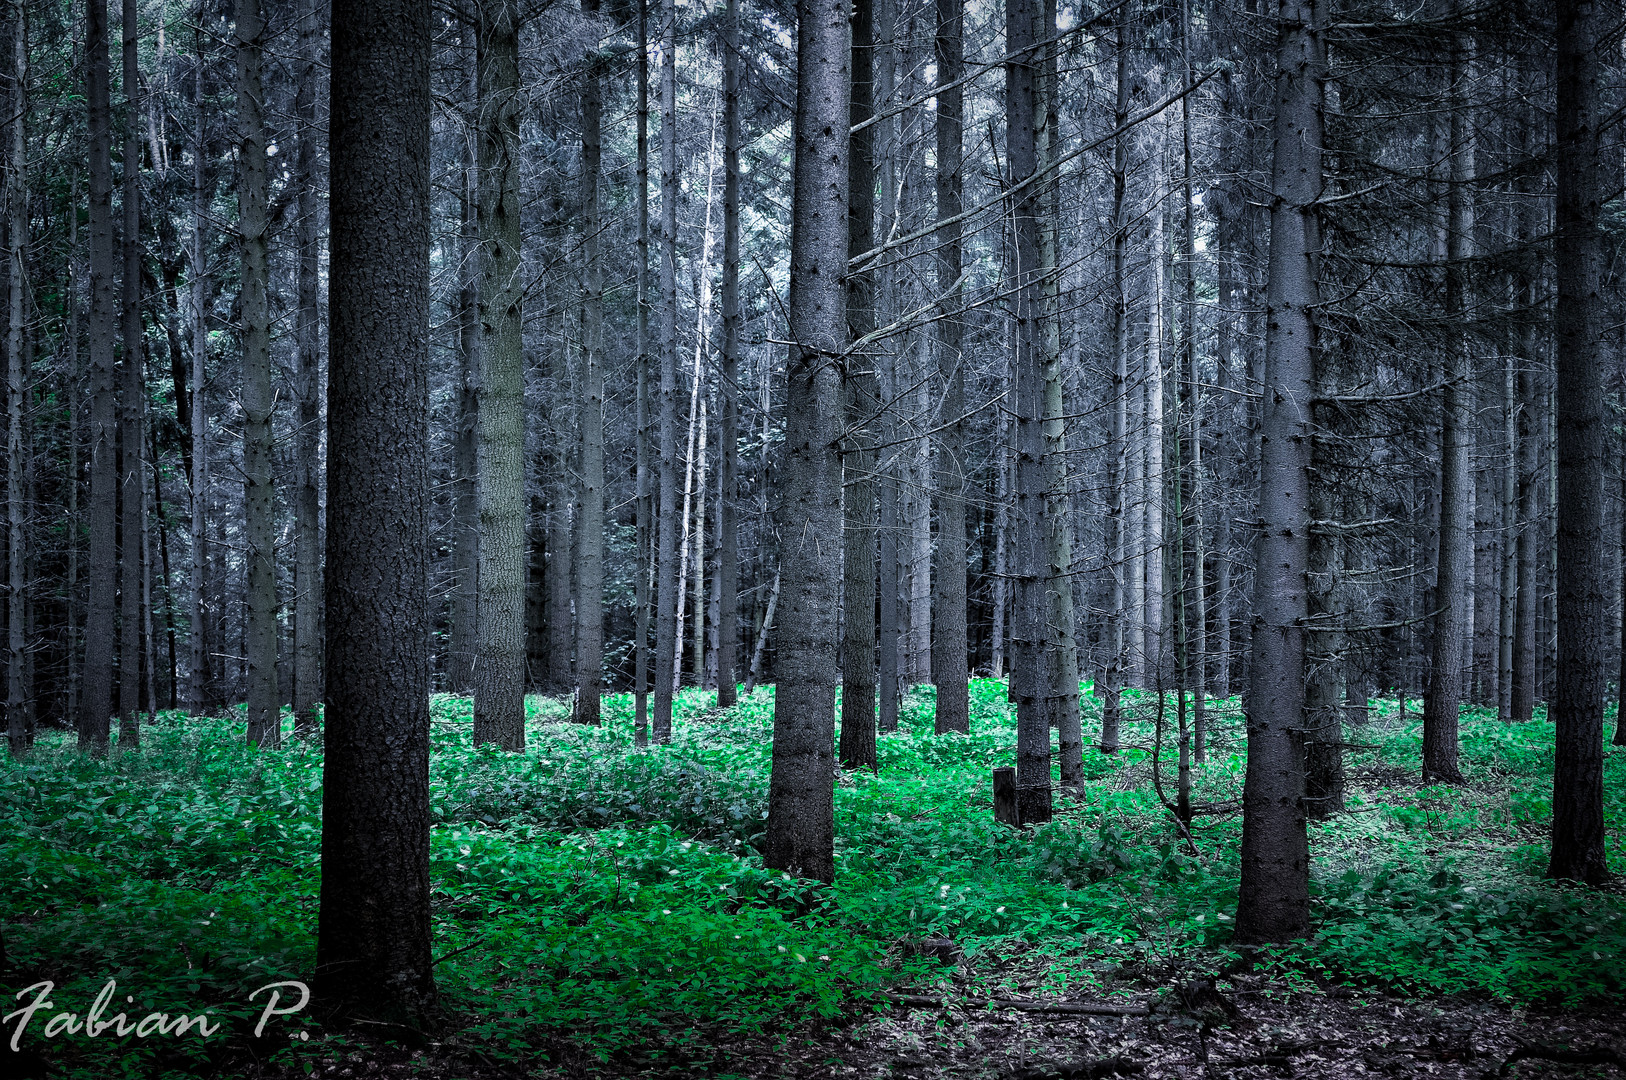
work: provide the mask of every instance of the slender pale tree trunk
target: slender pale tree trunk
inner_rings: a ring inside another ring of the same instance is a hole
[[[700,402],[698,431],[694,462],[696,476],[695,481],[694,518],[691,532],[693,573],[691,581],[693,619],[689,629],[690,669],[697,687],[703,685],[704,667],[705,583],[706,579],[704,543],[708,472],[707,465],[709,414],[707,399],[703,397]],[[681,656],[676,661],[681,668]]]
[[[295,566],[293,706],[296,734],[309,735],[318,728],[317,705],[323,698],[321,654],[322,615],[320,458],[323,415],[322,402],[320,309],[322,221],[320,118],[317,101],[322,61],[324,0],[306,0],[300,15],[298,64],[300,72],[294,106],[299,126],[297,167],[299,188],[295,240],[297,252],[297,308],[295,336],[298,424],[295,440]]]
[[[716,636],[716,678],[719,708],[734,705],[736,698],[738,623],[738,548],[736,516],[737,492],[739,340],[742,320],[739,296],[740,226],[741,73],[739,0],[727,0],[724,31],[723,84],[724,135],[723,254],[720,288],[722,336],[721,359],[717,529]]]
[[[863,340],[875,328],[874,283],[870,272],[847,274],[845,308],[849,348],[843,388],[847,437],[843,459],[844,556],[843,561],[843,660],[839,760],[844,768],[877,770],[876,671],[876,547],[877,517],[873,423],[880,401],[873,347]],[[851,135],[848,164],[847,243],[849,257],[857,257],[874,245],[874,126]],[[870,119],[874,110],[874,24],[872,0],[856,0],[852,9],[850,121],[854,127]]]
[[[78,731],[79,747],[98,756],[107,754],[113,694],[114,606],[117,584],[117,397],[114,354],[117,325],[112,198],[109,68],[106,0],[86,0],[86,80],[89,174],[88,206],[89,250],[89,305],[90,491],[87,521],[89,536],[88,599],[85,615],[85,651]]]
[[[604,398],[602,308],[603,285],[599,251],[600,214],[598,189],[600,180],[602,110],[602,66],[596,33],[590,40],[591,53],[583,67],[581,213],[582,308],[581,312],[582,362],[579,554],[577,570],[576,721],[589,724],[599,724],[603,643],[604,509]],[[595,28],[600,0],[582,0],[582,13],[589,26]]]
[[[1423,773],[1425,781],[1463,783],[1458,761],[1458,717],[1464,689],[1463,668],[1465,637],[1472,634],[1472,614],[1469,607],[1472,542],[1471,486],[1472,482],[1473,362],[1470,343],[1462,322],[1466,316],[1472,234],[1472,195],[1467,185],[1474,172],[1474,152],[1465,99],[1469,43],[1461,39],[1454,44],[1450,65],[1453,109],[1450,120],[1450,184],[1447,213],[1445,315],[1452,328],[1442,415],[1439,541],[1429,684],[1425,695],[1423,725]]]
[[[1127,588],[1125,605],[1127,641],[1125,666],[1127,682],[1143,690],[1154,682],[1149,679],[1145,627],[1146,575],[1148,559],[1147,537],[1148,493],[1146,426],[1146,402],[1145,353],[1130,336],[1126,338],[1126,390],[1130,403],[1127,410],[1130,426],[1126,433],[1127,469],[1126,494],[1129,501],[1123,570]]]
[[[659,392],[658,506],[654,523],[658,533],[656,569],[655,697],[652,726],[656,742],[671,741],[673,686],[678,675],[674,665],[678,640],[677,613],[680,595],[677,582],[678,530],[676,459],[677,298],[676,269],[678,174],[676,139],[675,0],[662,0],[660,103],[661,118],[660,315],[658,346],[660,357]]]
[[[1559,0],[1557,7],[1556,211],[1555,404],[1558,479],[1557,650],[1552,713],[1556,734],[1550,878],[1602,885],[1607,879],[1603,801],[1603,724],[1607,627],[1603,550],[1603,495],[1605,428],[1602,352],[1604,243],[1600,223],[1605,192],[1601,126],[1605,121],[1603,51],[1621,16],[1620,4]]]
[[[481,247],[479,300],[480,330],[477,443],[477,485],[480,527],[478,552],[477,657],[474,668],[474,742],[492,742],[508,750],[522,750],[525,742],[525,651],[524,594],[526,549],[524,363],[522,340],[521,213],[519,174],[519,35],[521,16],[517,0],[498,0],[480,5],[476,63],[479,86],[478,139],[478,228]]]
[[[1163,124],[1154,120],[1150,164],[1154,177],[1151,204],[1147,215],[1149,239],[1148,266],[1150,281],[1144,382],[1145,408],[1143,428],[1145,471],[1144,593],[1141,617],[1146,687],[1163,687],[1169,669],[1164,654],[1165,586],[1168,554],[1165,548],[1165,508],[1167,484],[1165,469],[1164,375],[1167,328],[1165,321],[1167,233],[1165,207],[1168,196],[1164,151],[1165,133]]]
[[[1279,0],[1277,59],[1264,362],[1257,553],[1240,886],[1235,935],[1241,945],[1286,942],[1305,935],[1308,925],[1308,845],[1304,809],[1304,774],[1306,573],[1309,565],[1311,399],[1314,391],[1319,269],[1325,58],[1322,27],[1324,12],[1314,0]]]
[[[15,758],[27,752],[30,740],[26,714],[29,691],[26,678],[27,632],[25,613],[27,533],[24,501],[25,477],[24,396],[26,391],[24,329],[29,224],[26,181],[27,35],[23,4],[14,4],[8,29],[12,47],[9,77],[6,185],[8,283],[6,349],[7,471],[7,605],[6,722],[9,753]],[[77,478],[70,473],[69,487],[77,485]]]
[[[935,731],[970,732],[968,684],[965,467],[961,414],[965,409],[963,338],[961,303],[962,246],[960,222],[945,225],[936,236],[938,319],[933,328],[941,395],[941,412],[936,474],[938,530],[936,553],[932,670],[936,689]],[[963,209],[963,91],[957,87],[937,94],[936,123],[936,210],[939,221],[956,218]],[[963,0],[936,0],[936,61],[939,86],[956,82],[963,74]]]
[[[1043,202],[1037,190],[1046,115],[1039,77],[1042,25],[1036,0],[1008,0],[1006,12],[1006,39],[1009,58],[1005,65],[1007,188],[1011,194],[1012,252],[1010,261],[1015,327],[1014,390],[1015,507],[1013,661],[1010,693],[1017,706],[1016,773],[1019,821],[1040,824],[1052,817],[1051,752],[1050,738],[1052,678],[1046,645],[1046,625],[1050,616],[1046,567],[1046,459],[1043,426],[1045,388],[1043,322],[1045,302],[1041,250]]]
[[[636,187],[635,199],[637,222],[635,285],[637,306],[635,350],[636,492],[636,520],[634,686],[635,742],[638,746],[648,745],[649,631],[650,582],[654,567],[652,548],[653,513],[649,459],[649,300],[648,250],[649,244],[648,173],[649,64],[648,59],[648,0],[639,0],[637,12],[639,49],[637,66]]]
[[[271,384],[270,333],[267,269],[268,232],[266,135],[261,67],[263,24],[259,0],[237,0],[234,48],[237,69],[239,234],[242,265],[240,290],[245,528],[245,559],[247,566],[247,598],[244,635],[248,670],[248,736],[251,743],[275,748],[280,742],[280,709],[277,684],[278,617],[275,566],[275,511],[272,466],[274,403]]]
[[[850,59],[847,0],[798,0],[798,54],[788,332],[791,343],[787,364],[788,385],[780,510],[781,564],[787,612],[778,635],[772,760],[764,864],[798,877],[830,882],[834,878],[833,735],[840,616],[838,601],[842,529],[840,435],[842,400],[838,358],[843,353],[847,334],[842,286],[847,256],[847,208]]]

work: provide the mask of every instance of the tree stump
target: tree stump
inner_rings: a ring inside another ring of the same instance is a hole
[[[993,770],[992,782],[993,786],[994,812],[996,820],[1017,828],[1021,826],[1017,797],[1016,772],[1015,767],[998,767]]]

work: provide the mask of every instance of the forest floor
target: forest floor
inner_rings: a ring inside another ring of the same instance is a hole
[[[567,724],[562,702],[533,698],[527,750],[518,756],[470,746],[467,700],[435,698],[431,844],[437,978],[449,1022],[434,1041],[402,1046],[323,1026],[304,1013],[273,1017],[256,1039],[257,986],[310,975],[319,873],[321,749],[300,741],[268,754],[242,745],[242,719],[160,715],[137,752],[91,762],[50,733],[27,761],[0,766],[0,918],[10,963],[0,993],[52,979],[58,1012],[83,1011],[110,977],[131,1011],[207,1012],[224,1027],[215,1037],[89,1038],[32,1022],[17,1056],[0,1052],[0,1078],[315,1077],[988,1077],[1626,1076],[1626,889],[1591,892],[1543,882],[1554,736],[1545,718],[1510,726],[1472,709],[1462,715],[1463,787],[1421,784],[1417,704],[1381,700],[1353,735],[1347,812],[1311,826],[1313,935],[1244,964],[1228,943],[1237,882],[1243,732],[1234,701],[1213,703],[1208,759],[1196,768],[1196,800],[1223,810],[1199,819],[1189,846],[1156,796],[1147,751],[1086,752],[1086,783],[1049,824],[1022,834],[992,821],[989,769],[1009,761],[1016,739],[1002,683],[976,682],[971,736],[931,734],[931,688],[909,695],[900,732],[880,738],[880,774],[842,773],[837,788],[837,883],[827,887],[766,872],[755,852],[765,817],[772,688],[719,712],[713,693],[684,692],[671,746],[634,750],[627,698],[610,697],[603,728]],[[1626,752],[1611,751],[1605,771],[1610,869],[1626,874]],[[1134,699],[1123,742],[1149,748],[1155,738],[1156,695]],[[1164,790],[1172,790],[1173,756],[1164,745]]]

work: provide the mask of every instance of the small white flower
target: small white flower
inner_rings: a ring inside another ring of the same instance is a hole
[[[662,913],[665,915],[669,915],[672,914],[671,909],[662,909]]]
[[[788,951],[786,947],[782,945],[777,946],[779,952],[783,953]]]
[[[1002,905],[996,909],[996,913],[1003,913],[1006,911],[1006,907]]]

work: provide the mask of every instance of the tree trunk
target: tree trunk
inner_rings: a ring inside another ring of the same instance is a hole
[[[332,7],[330,328],[328,522],[326,559],[328,698],[325,714],[322,861],[315,992],[332,1012],[421,1029],[432,1025],[437,1009],[430,944],[429,789],[428,514],[431,492],[426,424],[429,414],[431,6],[414,0],[335,0]]]
[[[476,745],[490,741],[509,751],[525,748],[525,661],[524,596],[526,547],[524,361],[522,342],[521,215],[519,175],[519,8],[516,0],[501,0],[479,6],[476,67],[479,86],[478,131],[478,228],[482,254],[479,270],[480,359],[477,416],[477,483],[480,530],[478,547],[477,658],[474,668],[473,736]]]
[[[1126,574],[1128,470],[1128,422],[1129,284],[1127,262],[1129,224],[1126,207],[1128,135],[1124,130],[1129,113],[1128,54],[1129,8],[1120,8],[1115,29],[1114,52],[1116,81],[1112,170],[1112,299],[1113,307],[1110,441],[1107,453],[1106,513],[1104,554],[1109,576],[1109,598],[1104,631],[1105,656],[1101,676],[1102,724],[1100,747],[1104,753],[1115,753],[1119,747],[1121,696],[1125,672]]]
[[[1015,504],[1013,662],[1010,693],[1017,706],[1017,796],[1019,821],[1038,824],[1051,819],[1050,660],[1045,651],[1046,625],[1049,617],[1045,511],[1047,470],[1043,426],[1045,389],[1043,348],[1044,280],[1040,253],[1043,204],[1036,189],[1041,161],[1038,153],[1046,115],[1037,76],[1042,25],[1035,0],[1008,0],[1005,35],[1010,58],[1005,65],[1006,142],[1013,242],[1010,264],[1015,324],[1014,394]]]
[[[22,4],[13,7],[9,30],[12,48],[9,82],[6,197],[8,282],[6,347],[7,471],[7,605],[6,724],[9,753],[17,758],[30,748],[26,712],[29,693],[26,676],[27,634],[25,593],[27,588],[26,565],[24,413],[25,376],[23,336],[29,223],[26,186],[27,36]],[[77,485],[77,478],[70,474],[69,487]]]
[[[843,457],[844,556],[843,561],[843,657],[839,761],[844,768],[877,770],[876,563],[877,517],[873,420],[881,402],[872,346],[863,340],[875,328],[874,285],[870,272],[846,275],[845,315],[850,349],[843,388],[847,436]],[[855,258],[874,246],[874,126],[851,135],[848,164],[847,245],[849,258]],[[874,22],[872,0],[856,0],[852,9],[850,122],[854,127],[870,119],[874,110]]]
[[[1557,6],[1556,214],[1555,399],[1558,480],[1557,593],[1557,652],[1552,715],[1556,731],[1551,858],[1547,876],[1601,886],[1608,877],[1604,843],[1602,727],[1606,686],[1605,653],[1607,633],[1603,553],[1603,489],[1605,426],[1602,362],[1604,244],[1600,221],[1605,190],[1600,127],[1604,119],[1602,49],[1619,16],[1619,6],[1560,0]]]
[[[1518,504],[1519,447],[1517,429],[1518,404],[1516,374],[1518,363],[1517,351],[1510,340],[1504,360],[1504,382],[1501,415],[1503,452],[1501,467],[1500,518],[1500,575],[1497,703],[1499,719],[1505,723],[1512,721],[1513,678],[1517,614],[1517,588],[1518,576],[1517,539],[1519,535]],[[1517,287],[1509,300],[1517,301]]]
[[[675,652],[678,639],[677,533],[682,523],[678,520],[676,463],[677,293],[676,277],[677,213],[679,170],[676,145],[675,0],[662,0],[660,109],[661,113],[660,321],[658,347],[660,354],[659,395],[658,507],[654,521],[658,534],[656,568],[655,698],[652,723],[655,742],[671,740]]]
[[[935,731],[969,733],[967,629],[965,468],[961,414],[965,408],[963,338],[961,303],[962,246],[960,222],[945,225],[936,235],[938,318],[933,328],[942,398],[936,474],[938,529],[936,555],[932,667],[936,691]],[[938,92],[936,114],[936,211],[939,221],[959,216],[963,207],[963,91],[957,87]],[[939,86],[956,82],[963,74],[963,0],[936,0],[936,61]]]
[[[299,187],[295,244],[297,251],[297,308],[295,336],[298,421],[295,448],[297,478],[295,488],[295,569],[293,707],[296,735],[312,735],[318,728],[317,705],[323,698],[321,652],[322,615],[320,462],[322,425],[320,296],[321,280],[322,204],[320,150],[321,119],[317,101],[323,42],[323,0],[308,0],[300,13],[297,93],[294,106],[299,126],[297,169]],[[461,596],[461,579],[453,587]]]
[[[1308,927],[1308,845],[1304,812],[1305,632],[1311,483],[1309,402],[1314,392],[1319,269],[1325,60],[1320,11],[1313,0],[1279,0],[1277,57],[1264,370],[1261,377],[1262,411],[1257,553],[1241,853],[1241,880],[1234,938],[1241,945],[1280,943],[1304,936]]]
[[[458,197],[459,205],[457,324],[457,395],[455,421],[451,434],[453,579],[450,591],[450,632],[446,670],[447,689],[458,694],[472,693],[477,651],[478,557],[480,533],[478,503],[478,425],[480,345],[479,288],[483,254],[478,229],[479,174],[475,154],[480,103],[476,27],[466,24],[461,31],[461,52],[469,58],[463,68],[465,129],[460,144]]]
[[[275,748],[280,742],[280,710],[277,689],[277,645],[278,615],[275,573],[275,512],[272,466],[274,402],[271,384],[270,335],[267,271],[268,226],[267,217],[266,131],[263,115],[264,97],[261,76],[262,35],[265,29],[258,0],[237,0],[234,49],[237,67],[239,228],[242,264],[240,290],[244,443],[245,560],[248,568],[245,639],[248,674],[248,736],[251,743]]]
[[[772,758],[764,865],[803,878],[833,881],[833,729],[840,619],[838,599],[841,549],[829,541],[842,530],[840,433],[843,402],[837,358],[843,353],[847,335],[842,284],[846,271],[850,49],[847,0],[798,0],[798,49],[792,229],[790,257],[788,386],[780,502],[781,570],[787,611],[778,635]]]
[[[1185,459],[1189,477],[1182,524],[1182,566],[1189,566],[1182,584],[1185,628],[1182,684],[1193,692],[1191,755],[1197,763],[1205,762],[1207,738],[1207,591],[1205,570],[1206,552],[1203,511],[1206,490],[1203,459],[1203,409],[1205,399],[1197,349],[1198,325],[1195,205],[1194,197],[1191,98],[1181,100],[1182,176],[1181,192],[1183,205],[1181,252],[1183,299],[1181,319],[1182,366],[1187,398],[1188,452]],[[1182,6],[1181,43],[1184,83],[1193,85],[1195,74],[1192,62],[1190,4]]]
[[[736,514],[737,493],[739,340],[742,321],[739,296],[740,239],[741,59],[739,48],[739,0],[727,0],[724,34],[723,82],[724,136],[723,256],[720,290],[722,328],[718,486],[716,619],[715,624],[718,707],[728,707],[736,702],[738,619],[738,558]]]
[[[1164,319],[1166,292],[1165,260],[1167,233],[1164,208],[1167,197],[1167,179],[1162,166],[1163,146],[1162,124],[1153,123],[1155,144],[1151,152],[1155,179],[1151,205],[1148,214],[1150,288],[1147,301],[1149,318],[1145,353],[1144,388],[1145,411],[1143,428],[1145,471],[1144,595],[1141,615],[1146,687],[1162,689],[1168,669],[1164,653],[1165,583],[1166,579],[1165,520],[1166,478],[1165,472],[1164,371],[1167,328]]]
[[[87,520],[89,537],[88,598],[85,616],[85,648],[78,736],[80,748],[101,757],[108,749],[112,703],[117,555],[117,402],[114,349],[117,321],[114,284],[108,31],[105,0],[87,0],[86,48],[89,178],[88,204],[89,250],[89,306],[90,490]]]
[[[139,74],[137,64],[138,15],[135,0],[124,0],[122,7],[122,83],[126,98],[122,166],[123,265],[120,306],[123,354],[120,450],[122,473],[120,485],[120,565],[119,748],[126,751],[140,746],[140,707],[143,605],[142,592],[145,557],[142,541],[145,534],[144,403],[145,393],[141,279],[140,206]]]
[[[1464,689],[1463,664],[1467,635],[1473,630],[1470,604],[1472,540],[1471,486],[1472,482],[1473,360],[1467,334],[1459,326],[1449,347],[1442,413],[1439,541],[1429,683],[1425,697],[1423,723],[1423,775],[1426,782],[1463,783],[1458,763],[1458,717]],[[1454,106],[1450,120],[1450,177],[1446,230],[1445,316],[1449,325],[1460,325],[1466,313],[1473,206],[1467,184],[1474,171],[1474,152],[1462,88],[1466,78],[1468,42],[1459,40],[1453,47],[1450,82]]]
[[[1044,565],[1046,601],[1044,647],[1048,663],[1048,722],[1057,732],[1060,783],[1076,791],[1082,788],[1082,726],[1080,708],[1080,680],[1073,595],[1071,501],[1068,485],[1066,430],[1060,327],[1058,232],[1060,195],[1057,174],[1050,171],[1059,158],[1058,76],[1055,44],[1044,44],[1036,90],[1038,167],[1047,174],[1036,186],[1039,218],[1039,256],[1043,393],[1041,434],[1044,460]],[[1056,0],[1042,0],[1034,40],[1047,43],[1057,32]]]
[[[650,578],[653,570],[652,531],[654,527],[649,460],[649,318],[648,246],[649,242],[648,179],[649,55],[647,17],[649,0],[637,0],[638,39],[636,149],[636,204],[637,226],[635,283],[637,307],[635,348],[636,530],[637,556],[634,561],[635,591],[634,695],[635,745],[647,745],[648,727]]]
[[[193,217],[189,254],[189,302],[191,326],[190,441],[193,473],[190,478],[190,539],[191,543],[188,707],[195,716],[204,714],[213,706],[215,695],[212,646],[213,614],[209,600],[210,562],[208,523],[210,496],[210,456],[208,450],[208,403],[207,399],[208,315],[207,256],[204,228],[207,200],[204,169],[205,148],[201,79],[194,76],[192,91],[198,120],[193,143],[192,205]]]
[[[599,200],[602,106],[602,64],[598,42],[595,38],[583,70],[582,111],[581,243],[582,285],[582,360],[580,493],[581,503],[576,608],[576,722],[599,725],[604,632],[603,615],[604,543],[604,377],[602,367],[603,275],[599,260]],[[599,0],[582,0],[583,15],[593,27],[599,8]]]

